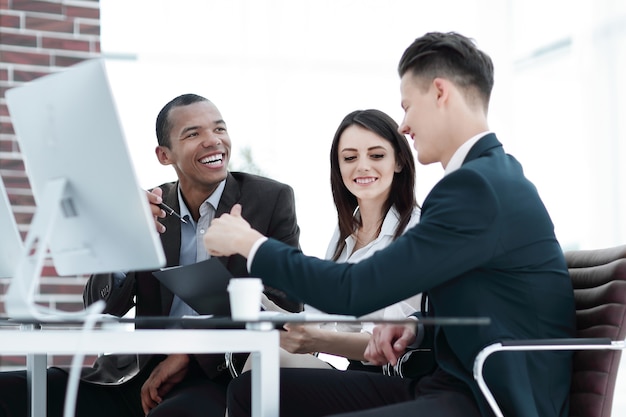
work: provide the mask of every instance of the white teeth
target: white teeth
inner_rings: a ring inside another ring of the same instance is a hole
[[[354,181],[357,183],[360,184],[366,184],[374,182],[377,179],[370,177],[366,178],[358,178]]]
[[[216,154],[209,156],[200,160],[201,163],[205,164],[209,164],[222,161],[222,154]]]

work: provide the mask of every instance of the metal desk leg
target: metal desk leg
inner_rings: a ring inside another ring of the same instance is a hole
[[[29,397],[29,415],[32,417],[46,417],[47,391],[47,355],[43,354],[27,354],[27,381]],[[22,325],[22,330],[34,331],[38,331],[41,327],[35,324]]]
[[[30,398],[29,404],[30,406],[30,417],[45,417],[46,415],[47,391],[47,375],[46,371],[47,367],[47,355],[37,354],[27,354],[27,372],[28,390]]]
[[[252,388],[252,417],[279,417],[279,391],[280,387],[279,374],[279,356],[277,346],[279,342],[276,339],[269,348],[265,348],[262,352],[252,352],[252,372],[251,376]],[[271,335],[278,339],[278,332],[272,332]]]

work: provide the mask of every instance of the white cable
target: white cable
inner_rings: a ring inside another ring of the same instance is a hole
[[[77,398],[81,372],[85,355],[85,351],[83,348],[83,341],[89,337],[95,325],[102,316],[102,312],[105,306],[105,301],[99,300],[88,307],[85,311],[81,312],[86,316],[81,330],[82,334],[72,360],[66,388],[66,392],[63,417],[74,417],[76,409],[76,402]]]

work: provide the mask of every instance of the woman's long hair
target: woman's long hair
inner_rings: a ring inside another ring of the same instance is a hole
[[[334,136],[330,153],[331,174],[330,179],[333,198],[337,210],[339,231],[339,238],[332,260],[338,259],[345,246],[345,239],[361,226],[361,220],[353,215],[358,204],[357,199],[344,185],[340,170],[338,149],[340,137],[347,128],[353,125],[357,125],[374,133],[391,143],[395,152],[395,160],[402,168],[399,173],[395,173],[389,194],[383,208],[383,213],[387,213],[394,205],[400,216],[400,221],[394,233],[394,240],[401,235],[409,222],[412,212],[417,205],[415,194],[415,163],[411,149],[405,136],[399,133],[397,123],[384,112],[374,109],[354,111],[347,115],[340,124]]]

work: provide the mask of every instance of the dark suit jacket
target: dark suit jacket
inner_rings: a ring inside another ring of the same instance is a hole
[[[293,191],[289,186],[266,178],[244,173],[233,172],[228,174],[224,190],[216,212],[216,217],[229,211],[236,202],[242,204],[242,213],[254,228],[285,243],[294,247],[299,247],[299,228],[297,224]],[[98,274],[91,277],[86,285],[84,295],[85,303],[90,304],[98,299],[103,299],[107,302],[104,312],[115,315],[122,316],[135,305],[132,297],[136,297],[136,316],[168,316],[173,300],[173,294],[152,275],[152,271],[135,271],[128,273],[121,287],[115,289],[111,274]],[[94,369],[84,371],[83,380],[99,383],[118,383],[127,381],[149,362],[154,363],[154,357],[150,355],[142,355],[137,366],[134,356],[118,355],[111,355],[99,359]],[[180,220],[173,216],[167,216],[162,222],[168,230],[160,236],[166,257],[168,266],[179,265],[181,238]],[[223,355],[192,355],[207,376],[214,377],[225,370]],[[234,276],[249,276],[245,257],[237,255],[218,258]],[[301,311],[301,304],[287,299],[282,292],[266,287],[265,294],[279,305],[291,311]],[[164,203],[180,213],[177,189],[178,183],[174,182],[161,185]]]
[[[271,239],[261,245],[253,260],[251,273],[264,279],[265,283],[279,288],[324,311],[335,313],[361,315],[394,303],[420,292],[428,292],[434,316],[491,317],[489,326],[450,326],[434,328],[436,359],[441,368],[465,383],[472,391],[484,416],[492,415],[472,376],[473,361],[480,349],[492,342],[509,339],[574,337],[575,309],[571,284],[561,249],[555,237],[551,220],[535,188],[524,176],[520,164],[505,152],[494,134],[488,134],[473,146],[460,169],[444,177],[432,190],[424,201],[420,222],[389,246],[358,264],[337,264],[303,256],[297,249],[290,248]],[[568,396],[571,374],[571,354],[567,352],[543,353],[499,353],[486,363],[485,376],[506,416],[568,416]]]

